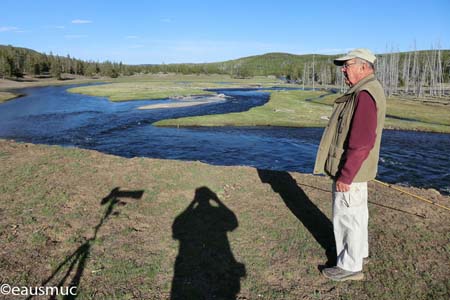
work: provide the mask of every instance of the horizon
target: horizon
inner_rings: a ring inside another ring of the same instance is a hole
[[[219,63],[236,60],[249,58],[252,57],[262,56],[272,54],[283,54],[301,56],[321,55],[324,56],[335,56],[344,54],[346,53],[328,54],[309,53],[303,54],[296,54],[284,52],[269,52],[247,56],[234,58],[224,61],[216,61],[201,63],[182,62],[172,63],[148,63],[127,64],[120,61],[109,61],[112,63],[121,63],[125,65],[132,66],[158,65],[165,64],[165,65],[178,64],[183,64],[187,65],[192,64],[210,64]],[[69,54],[63,55],[58,54],[51,52],[52,53],[38,52],[47,55],[51,55],[63,57],[67,57],[67,55],[70,55],[70,58],[84,61],[88,62],[103,63],[107,60],[92,61],[94,60],[84,60]],[[376,55],[384,55],[394,53],[406,53],[414,51],[412,50],[408,51],[401,51],[381,53],[377,53]],[[427,49],[415,50],[419,52],[424,51],[431,51],[435,50],[446,51],[450,51],[450,47],[449,49]],[[0,46],[10,46],[16,48],[21,48],[29,50],[37,51],[34,49],[12,45],[8,45],[0,44]]]
[[[107,61],[120,62],[129,65],[184,63],[188,64],[220,62],[271,53],[332,55],[342,54],[359,47],[369,48],[376,54],[417,50],[450,49],[450,20],[446,14],[450,9],[450,2],[441,0],[427,1],[400,1],[393,3],[378,0],[376,8],[358,6],[356,1],[347,2],[348,7],[339,9],[331,0],[318,3],[300,3],[289,1],[274,5],[269,1],[260,1],[257,5],[230,0],[226,4],[192,0],[188,3],[181,1],[125,4],[97,1],[93,3],[83,0],[78,1],[76,6],[54,1],[5,1],[1,5],[6,13],[0,22],[0,44],[31,49],[41,53],[72,57],[87,61]],[[365,12],[371,9],[370,16]]]

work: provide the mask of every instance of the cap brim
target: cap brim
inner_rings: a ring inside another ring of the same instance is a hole
[[[355,58],[355,56],[347,55],[336,59],[333,61],[336,66],[342,66],[345,62],[354,58]]]

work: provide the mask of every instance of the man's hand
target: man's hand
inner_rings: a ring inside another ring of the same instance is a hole
[[[339,181],[337,181],[336,184],[336,191],[339,192],[348,192],[350,189],[350,185],[344,183]]]

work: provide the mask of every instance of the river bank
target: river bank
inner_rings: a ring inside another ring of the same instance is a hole
[[[153,124],[157,126],[169,126],[173,127],[188,126],[274,126],[297,127],[325,127],[327,123],[327,118],[331,113],[333,101],[339,96],[325,91],[285,90],[287,91],[271,91],[270,100],[262,106],[255,107],[245,112],[179,118],[162,120]],[[385,129],[407,130],[429,132],[450,133],[450,105],[436,103],[432,104],[396,98],[387,100],[387,115],[385,123]]]
[[[13,80],[7,79],[0,79],[0,103],[24,96],[24,94],[16,92],[15,90],[34,87],[55,86],[62,85],[79,84],[99,82],[106,82],[109,80],[106,78],[90,78],[82,76],[66,75],[65,75],[63,80],[59,80],[52,78],[39,78],[27,76]]]
[[[449,220],[447,212],[375,183],[369,183],[371,263],[365,267],[366,281],[336,284],[323,278],[317,268],[327,260],[325,249],[332,245],[330,183],[326,178],[306,174],[258,170],[250,167],[222,167],[193,162],[139,158],[127,159],[86,150],[18,143],[0,139],[0,159],[3,166],[0,170],[0,235],[3,241],[0,256],[2,267],[1,282],[16,286],[36,286],[46,282],[47,286],[76,284],[80,298],[108,299],[138,296],[147,299],[166,299],[175,295],[182,296],[181,291],[173,288],[174,283],[192,275],[192,291],[202,295],[207,292],[199,274],[215,274],[214,270],[224,270],[220,280],[212,282],[226,290],[235,290],[239,299],[334,299],[339,298],[380,299],[442,299],[448,297],[450,270],[443,267],[450,259],[448,234]],[[203,236],[209,236],[207,247],[216,247],[212,257],[206,248],[196,250],[197,256],[190,256],[181,250],[197,244],[186,245],[182,236],[194,241],[199,238],[195,221],[188,219],[190,214],[203,223]],[[428,190],[400,187],[408,191],[428,198],[443,205],[450,206],[450,198]],[[209,227],[209,215],[220,213],[225,227]],[[205,211],[194,210],[193,200],[210,199]],[[180,274],[177,257],[191,267],[191,273]],[[239,273],[232,273],[225,254],[239,265]],[[182,232],[175,226],[181,218],[185,220]],[[200,268],[197,259],[204,261]],[[211,199],[216,196],[221,203]]]
[[[109,79],[109,84],[79,87],[68,89],[72,93],[78,93],[100,97],[106,97],[111,101],[145,100],[192,97],[198,95],[202,95],[206,97],[218,95],[212,90],[246,88],[258,88],[278,86],[290,88],[296,88],[300,90],[271,91],[270,101],[263,106],[253,108],[246,112],[227,114],[171,119],[156,122],[155,126],[277,126],[300,127],[324,127],[326,123],[326,118],[331,112],[331,105],[337,95],[327,95],[328,91],[303,91],[299,85],[287,85],[275,78],[269,77],[256,77],[248,79],[235,79],[225,75],[191,75],[157,74],[125,77],[114,79]],[[446,133],[450,133],[450,106],[445,102],[431,102],[397,96],[387,99],[387,111],[386,128],[393,129]],[[106,79],[95,79],[77,78],[73,80],[59,81],[43,79],[36,82],[26,82],[15,83],[0,81],[0,99],[8,100],[20,96],[12,91],[7,91],[5,86],[26,87],[57,84],[86,83],[102,81]],[[179,106],[184,107],[188,104],[174,104],[168,105],[160,104],[157,108],[173,108]]]

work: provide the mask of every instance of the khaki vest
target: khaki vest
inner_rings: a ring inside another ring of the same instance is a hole
[[[355,101],[359,92],[365,90],[373,97],[376,103],[377,111],[377,119],[376,138],[374,146],[354,178],[353,182],[365,182],[374,179],[377,173],[382,130],[384,125],[386,106],[386,98],[382,87],[378,80],[373,75],[369,75],[348,90],[343,96],[336,99],[331,117],[322,137],[317,154],[314,170],[314,174],[326,174],[335,179],[338,172],[343,166],[345,162],[345,149],[347,148],[348,136],[355,107]]]

